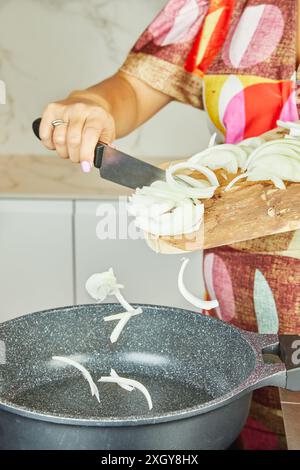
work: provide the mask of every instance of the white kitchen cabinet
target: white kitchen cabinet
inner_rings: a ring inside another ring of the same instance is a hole
[[[73,304],[74,300],[73,279],[73,248],[72,244],[73,236],[72,228],[73,214],[73,201],[41,200],[0,200],[0,322],[31,312],[58,306]]]
[[[97,225],[103,217],[103,213],[111,211],[110,227],[106,226],[107,232],[110,228],[113,236],[115,230],[113,218],[115,213],[119,226],[120,219],[124,219],[125,207],[119,208],[118,201],[76,201],[75,206],[75,255],[76,277],[76,302],[80,304],[90,302],[91,300],[85,290],[85,282],[90,275],[96,272],[103,272],[112,266],[119,282],[125,285],[123,292],[127,300],[131,302],[137,302],[167,305],[193,309],[178,292],[177,283],[177,278],[183,254],[173,255],[155,254],[146,244],[144,240],[120,239],[106,239],[100,240],[97,236],[96,231]],[[190,259],[185,278],[187,286],[195,293],[201,295],[203,291],[202,285],[201,264],[202,253],[187,254]],[[102,218],[95,214],[99,208],[102,213]],[[111,297],[108,301],[115,301]]]

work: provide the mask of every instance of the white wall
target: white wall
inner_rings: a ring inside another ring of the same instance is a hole
[[[128,51],[138,36],[166,2],[165,0],[0,0],[0,78],[6,82],[7,92],[7,104],[0,107],[0,154],[36,154],[47,153],[33,137],[31,130],[31,123],[34,118],[39,116],[47,102],[62,98],[72,89],[85,87],[97,82],[111,74],[121,65]],[[119,143],[119,147],[136,155],[178,157],[187,156],[204,147],[208,137],[204,113],[175,102],[133,135]]]
[[[85,289],[85,282],[91,274],[113,268],[119,282],[125,286],[124,295],[129,302],[158,304],[190,309],[194,309],[180,294],[177,287],[177,278],[181,263],[182,254],[172,255],[163,255],[152,252],[143,239],[121,238],[99,239],[96,234],[96,227],[102,217],[96,216],[99,201],[43,200],[14,200],[0,200],[0,323],[27,313],[62,306],[87,303],[92,301]],[[194,293],[201,295],[203,290],[201,269],[202,259],[200,252],[187,254],[190,262],[185,274],[185,282]],[[116,218],[110,222],[120,224],[120,207],[116,201],[105,200],[105,204],[115,211]],[[116,301],[111,296],[107,301]]]

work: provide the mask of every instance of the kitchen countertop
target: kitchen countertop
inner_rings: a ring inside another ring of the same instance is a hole
[[[132,194],[131,190],[107,181],[100,179],[99,172],[96,168],[89,174],[84,174],[79,165],[71,164],[69,160],[64,160],[54,156],[0,156],[0,198],[47,198],[90,199],[114,199],[120,196],[126,196]],[[145,159],[148,162],[158,166],[168,159],[156,158],[155,160]]]

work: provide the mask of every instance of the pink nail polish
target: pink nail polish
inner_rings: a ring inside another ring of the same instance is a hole
[[[81,167],[83,172],[85,173],[89,173],[91,170],[91,166],[90,162],[86,161],[82,161],[84,162],[81,162]]]

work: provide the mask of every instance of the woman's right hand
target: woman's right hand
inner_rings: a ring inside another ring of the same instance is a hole
[[[108,109],[107,103],[102,102],[87,93],[82,92],[78,93],[74,92],[67,99],[48,104],[43,114],[39,132],[41,140],[46,147],[51,150],[56,150],[59,156],[65,159],[69,158],[73,163],[80,163],[84,172],[90,172],[93,165],[95,147],[99,141],[109,144],[113,142],[116,136],[115,125],[115,121]],[[65,124],[59,125],[55,127],[51,124],[55,120],[62,120]]]

